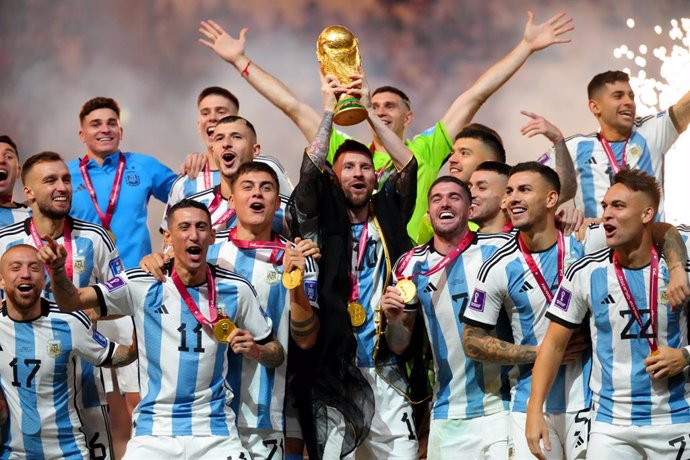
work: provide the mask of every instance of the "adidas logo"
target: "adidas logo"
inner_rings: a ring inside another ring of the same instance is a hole
[[[594,157],[590,157],[587,161],[586,163],[589,164],[597,164],[597,162],[595,158]]]
[[[79,192],[85,190],[86,190],[85,184],[81,183],[80,184],[74,192]]]
[[[432,283],[428,283],[428,285],[424,288],[424,292],[429,293],[433,291],[437,291],[437,289]]]
[[[168,310],[165,305],[162,305],[162,306],[154,310],[156,313],[161,314],[169,314]]]
[[[601,301],[601,304],[604,304],[609,305],[614,303],[615,301],[613,297],[609,294],[605,299]]]
[[[533,287],[529,282],[525,281],[523,285],[518,292],[523,293],[533,289]]]

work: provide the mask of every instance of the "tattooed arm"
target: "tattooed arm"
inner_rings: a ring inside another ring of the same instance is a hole
[[[137,359],[137,349],[136,342],[134,342],[129,346],[121,345],[117,345],[117,346],[109,363],[106,364],[102,367],[113,368],[122,367],[132,363]]]
[[[518,345],[504,341],[490,335],[486,329],[465,323],[463,339],[463,348],[467,356],[474,360],[490,362],[500,364],[522,364],[535,362],[539,346],[534,346]]]
[[[663,255],[667,263],[669,271],[669,281],[667,289],[667,294],[672,306],[677,307],[681,305],[687,300],[690,295],[690,286],[687,272],[685,270],[687,259],[687,250],[681,236],[675,227],[670,224],[661,222],[657,222],[652,225],[652,236],[655,244],[661,246]]]

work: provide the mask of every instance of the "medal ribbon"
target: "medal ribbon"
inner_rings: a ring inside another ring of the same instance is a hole
[[[232,218],[235,214],[235,209],[230,209],[228,203],[228,208],[216,221],[212,222],[212,228],[224,224]],[[208,207],[209,212],[211,215],[217,210],[224,199],[220,191],[220,187],[219,185],[215,194],[214,198]]]
[[[652,330],[652,337],[647,339],[651,352],[654,353],[658,348],[658,344],[656,336],[657,322],[658,288],[658,271],[659,259],[657,249],[652,247],[650,270],[650,278],[649,299],[650,319]],[[640,312],[633,297],[626,279],[623,269],[618,260],[617,254],[614,253],[613,259],[613,263],[617,279],[626,301],[636,321],[639,325],[642,331],[645,332],[645,326]]]
[[[512,232],[513,228],[514,228],[510,220],[508,220],[503,229],[503,232],[508,233]]]
[[[619,165],[616,159],[609,142],[605,139],[599,134],[596,134],[608,158],[610,164],[612,168],[614,175],[618,173],[620,169],[626,166],[626,153],[629,137],[625,142],[622,153],[622,165]]]
[[[525,247],[520,234],[518,234],[518,241],[519,247],[528,265],[530,271],[537,282],[546,299],[549,304],[552,302],[554,296],[544,277],[532,256],[529,250]],[[558,268],[558,279],[559,285],[562,280],[564,271],[565,246],[563,233],[559,231],[558,234],[557,246]]]
[[[269,260],[270,263],[275,264],[280,263],[282,256],[278,257],[279,252],[285,250],[285,245],[280,240],[277,235],[274,235],[274,239],[270,241],[240,240],[236,239],[237,227],[235,227],[229,231],[229,238],[239,249],[271,249],[272,251]]]
[[[388,168],[392,163],[392,159],[390,159],[377,171],[376,172],[376,177],[378,183]],[[372,162],[373,160],[374,155],[375,151],[374,148],[374,144],[372,143],[369,148],[371,154]]]
[[[349,302],[357,302],[359,298],[359,283],[358,278],[355,272],[356,272],[362,261],[364,253],[365,252],[368,240],[368,217],[363,226],[362,230],[360,234],[357,258],[356,264],[353,268],[353,272],[350,273],[351,291]]]
[[[106,229],[110,229],[110,225],[118,201],[126,163],[124,154],[120,152],[120,157],[118,163],[115,177],[110,195],[106,212],[104,214],[99,205],[96,193],[88,171],[87,165],[89,161],[89,156],[84,156],[80,162],[79,167],[84,182],[102,224]]]
[[[209,304],[210,320],[207,319],[203,316],[194,300],[189,293],[186,287],[173,266],[171,277],[174,284],[192,314],[198,322],[204,325],[211,326],[217,322],[219,318],[217,307],[217,296],[214,279],[211,270],[207,264],[206,268],[208,291],[208,300]]]
[[[73,253],[71,233],[71,229],[67,219],[64,219],[63,240],[67,254],[65,264],[66,275],[71,280],[73,276]],[[30,233],[35,246],[39,250],[45,245],[35,226],[32,218],[30,224]],[[50,271],[49,267],[45,266],[47,270]]]
[[[203,171],[204,190],[206,190],[212,188],[212,183],[210,167],[209,167],[208,163],[204,166]]]
[[[406,277],[402,276],[402,273],[408,264],[415,251],[410,251],[404,255],[397,267],[396,274],[397,281],[403,278],[411,279],[418,275],[425,276],[430,276],[440,271],[445,268],[457,258],[471,244],[474,239],[476,234],[472,231],[468,231],[464,238],[454,247],[436,264],[432,268],[425,272],[416,272]]]

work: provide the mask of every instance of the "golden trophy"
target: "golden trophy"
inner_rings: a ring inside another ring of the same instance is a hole
[[[343,85],[347,85],[351,75],[360,73],[360,65],[361,61],[358,49],[358,41],[351,31],[343,26],[335,25],[328,27],[322,31],[317,40],[317,58],[323,75],[331,74],[338,78]],[[333,122],[342,126],[356,125],[367,118],[367,111],[356,97],[346,94],[340,94],[334,112]]]

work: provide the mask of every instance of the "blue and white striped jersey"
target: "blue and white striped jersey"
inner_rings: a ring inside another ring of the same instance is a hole
[[[645,370],[644,359],[651,353],[647,338],[654,338],[654,330],[650,327],[649,308],[650,265],[640,269],[623,269],[628,285],[645,324],[644,332],[635,319],[619,285],[612,260],[612,249],[604,249],[575,262],[567,272],[547,315],[552,320],[570,328],[577,327],[588,315],[593,347],[593,363],[590,384],[596,413],[595,420],[616,425],[661,425],[690,422],[690,386],[681,374],[662,380],[652,380]],[[675,310],[671,309],[666,292],[669,276],[665,261],[660,257],[658,281],[657,338],[659,345],[680,348],[688,345],[687,307]]]
[[[508,409],[508,402],[501,396],[501,366],[472,360],[465,356],[462,344],[464,325],[460,319],[473,291],[481,264],[512,237],[508,233],[493,234],[477,234],[472,243],[445,268],[428,276],[422,276],[442,260],[443,256],[434,250],[432,243],[415,248],[409,261],[402,271],[402,277],[410,277],[415,284],[433,354],[436,375],[432,413],[432,419],[466,419],[488,415]],[[395,272],[397,277],[401,261],[407,256],[403,255],[396,265]]]
[[[605,151],[595,132],[587,135],[574,135],[565,140],[575,167],[578,187],[575,199],[575,207],[583,211],[586,217],[600,217],[603,213],[601,203],[607,190],[612,184],[613,172]],[[623,149],[626,148],[626,164],[631,167],[642,170],[654,176],[663,187],[663,175],[664,155],[679,136],[669,114],[666,110],[657,114],[635,119],[632,134],[628,142],[611,142],[610,146],[619,165],[622,164]],[[538,161],[555,169],[555,155],[553,149]],[[663,203],[659,210],[659,215],[663,217]]]
[[[385,288],[387,265],[393,262],[387,260],[379,228],[374,218],[368,218],[366,246],[359,266],[357,262],[360,238],[365,224],[351,224],[352,240],[352,253],[350,266],[354,268],[354,275],[358,281],[359,290],[358,301],[363,307],[366,313],[366,319],[361,326],[353,328],[357,342],[356,363],[357,367],[374,367],[373,354],[377,340],[375,322],[375,308],[379,305],[381,297]]]
[[[229,370],[227,380],[231,387],[235,397],[232,403],[232,407],[236,414],[237,425],[242,427],[283,431],[284,398],[286,389],[287,355],[289,335],[290,293],[281,283],[282,266],[276,266],[272,261],[272,249],[240,249],[228,238],[224,242],[217,245],[217,259],[209,259],[209,262],[240,275],[247,279],[255,287],[259,302],[265,309],[272,322],[273,335],[283,346],[286,359],[279,367],[271,369],[265,367],[257,361],[245,358],[241,355],[231,354],[229,358]],[[303,276],[305,289],[312,307],[317,308],[317,266],[313,259],[309,256]],[[280,243],[283,247],[288,240],[280,237]],[[281,259],[283,251],[279,251],[276,256]]]
[[[161,229],[167,229],[167,215],[171,207],[183,199],[203,192],[210,188],[214,188],[220,184],[220,172],[216,170],[211,172],[210,181],[210,185],[206,187],[206,182],[204,178],[204,174],[200,173],[195,179],[190,179],[186,175],[178,177],[173,184],[169,196],[161,224]],[[278,178],[281,203],[281,212],[283,212],[291,194],[294,188],[284,168],[277,158],[271,156],[259,155],[253,160],[268,164],[276,173]],[[214,198],[211,197],[206,205]],[[281,224],[282,229],[282,219]]]
[[[47,300],[42,299],[42,315],[31,321],[15,321],[8,316],[4,301],[0,317],[0,382],[9,410],[9,418],[3,434],[1,458],[80,458],[89,459],[89,453],[82,427],[83,423],[80,406],[75,403],[77,389],[76,358],[84,359],[97,366],[111,359],[115,345],[95,330],[85,313],[64,313]]]
[[[129,270],[106,282],[95,286],[103,314],[121,314],[133,316],[137,334],[141,401],[133,413],[134,435],[173,436],[227,436],[234,428],[230,414],[233,395],[225,382],[228,365],[228,344],[216,342],[210,328],[199,323],[191,312],[169,276],[162,283],[140,269]],[[258,343],[270,339],[272,334],[270,322],[258,303],[254,289],[243,277],[211,265],[215,277],[218,307],[239,327],[248,330]],[[204,317],[209,319],[208,286],[205,284],[187,289]]]
[[[462,320],[472,325],[490,329],[496,326],[500,310],[504,307],[511,323],[515,344],[537,346],[543,339],[549,323],[545,316],[548,306],[548,302],[537,281],[530,270],[518,244],[519,232],[482,265],[472,297]],[[545,413],[575,412],[590,407],[590,394],[588,383],[591,361],[590,353],[586,353],[572,364],[560,366],[555,382],[545,404]],[[532,364],[516,365],[510,372],[511,386],[511,411],[525,412],[531,386]],[[541,252],[531,253],[552,293],[558,288],[558,251],[555,243],[551,248]],[[565,268],[585,254],[585,244],[578,242],[572,234],[565,238]]]
[[[31,209],[25,205],[19,203],[13,202],[12,204],[17,207],[8,207],[0,206],[0,228],[10,225],[14,223],[22,221],[31,216]]]

